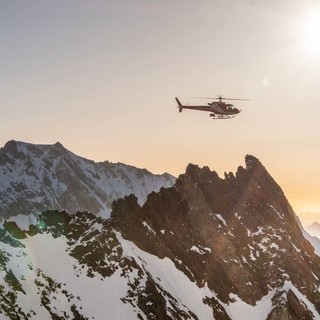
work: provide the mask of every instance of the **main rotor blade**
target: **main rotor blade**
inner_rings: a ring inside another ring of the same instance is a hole
[[[216,97],[194,97],[192,98],[203,99],[219,99]]]
[[[223,97],[220,99],[225,100],[231,100],[246,101],[252,101],[250,99],[246,99],[236,98],[225,98]]]
[[[230,98],[218,96],[219,97],[195,97],[193,98],[202,99],[207,99],[222,100],[231,100],[246,101],[252,101],[249,99],[234,98]]]

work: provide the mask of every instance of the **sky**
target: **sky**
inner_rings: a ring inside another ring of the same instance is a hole
[[[320,212],[320,128],[318,121],[320,114],[319,76],[320,72],[320,8],[318,1],[294,0],[170,0],[119,0],[115,1],[99,0],[56,0],[0,1],[0,111],[1,115],[0,146],[12,139],[33,143],[50,144],[58,141],[74,153],[96,161],[122,162],[158,173],[168,172],[176,176],[184,172],[188,162],[209,167],[223,177],[224,172],[235,172],[240,164],[244,166],[244,155],[251,154],[258,158],[283,189],[289,201],[297,213]],[[178,97],[184,103],[204,103],[193,97],[217,95],[234,98],[245,98],[251,101],[235,101],[235,106],[242,109],[242,113],[230,120],[212,120],[208,113],[185,110],[179,114],[174,97]]]

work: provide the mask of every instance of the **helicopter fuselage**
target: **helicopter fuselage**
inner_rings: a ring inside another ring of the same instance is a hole
[[[223,102],[213,102],[209,103],[206,105],[182,105],[182,104],[178,102],[179,106],[178,106],[180,113],[184,109],[195,110],[202,111],[211,112],[215,114],[226,115],[234,115],[240,113],[240,110],[236,108],[231,104],[227,104]]]

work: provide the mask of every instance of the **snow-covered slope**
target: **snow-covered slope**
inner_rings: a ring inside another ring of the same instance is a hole
[[[155,175],[144,169],[140,169],[120,163],[115,164],[107,161],[99,163],[77,156],[63,147],[59,142],[53,145],[37,145],[14,141],[9,141],[0,151],[0,211],[3,216],[8,216],[16,214],[44,211],[50,209],[66,210],[73,212],[87,210],[99,214],[109,215],[113,201],[126,195],[133,194],[137,196],[140,204],[144,203],[149,193],[153,191],[158,191],[162,187],[171,187],[176,179],[169,174]]]
[[[116,270],[109,276],[104,276],[94,271],[89,273],[87,266],[82,264],[75,258],[69,255],[70,247],[65,237],[54,238],[50,232],[29,237],[19,241],[19,247],[4,246],[2,253],[9,258],[7,265],[10,269],[11,283],[7,273],[2,272],[2,277],[9,281],[3,284],[1,295],[4,314],[0,319],[24,318],[30,315],[32,319],[81,319],[162,319],[161,313],[157,314],[157,308],[162,307],[167,315],[168,319],[214,319],[211,307],[204,301],[214,299],[224,307],[231,319],[246,320],[250,314],[250,320],[257,320],[266,319],[272,309],[272,300],[277,290],[272,290],[253,306],[244,302],[236,295],[231,296],[232,302],[224,303],[218,299],[216,294],[206,287],[199,287],[182,272],[176,268],[174,263],[168,258],[161,259],[141,250],[133,242],[123,239],[119,233],[109,235],[123,252],[115,257],[120,265],[114,264]],[[314,307],[289,280],[279,290],[286,293],[292,290],[317,313]],[[164,299],[163,305],[156,300],[160,298]],[[12,287],[16,286],[16,291],[12,291]],[[59,263],[55,260],[59,256]],[[320,319],[318,315],[314,319]]]
[[[320,320],[320,259],[311,244],[304,236],[293,212],[282,191],[258,160],[249,155],[246,159],[246,168],[240,167],[235,175],[229,174],[223,179],[208,169],[189,165],[185,174],[180,176],[173,187],[161,189],[159,193],[151,193],[142,207],[137,198],[132,195],[114,201],[111,217],[106,220],[89,212],[72,213],[53,211],[14,217],[0,222],[0,319],[161,319],[278,320],[282,319],[301,320]]]
[[[87,231],[78,239],[73,238],[79,233],[65,235],[58,226],[48,225],[48,232],[25,235],[22,239],[15,240],[6,232],[7,240],[12,243],[2,245],[1,253],[6,261],[2,266],[2,285],[0,295],[2,301],[0,305],[0,319],[25,318],[30,314],[32,319],[79,319],[162,319],[163,309],[157,315],[157,308],[167,308],[168,316],[177,319],[190,318],[211,319],[211,308],[203,303],[202,299],[211,294],[207,288],[199,288],[180,271],[176,269],[174,263],[168,259],[160,259],[143,251],[130,241],[123,239],[120,233],[110,230],[100,221],[95,221],[92,215],[88,214],[86,219],[75,217],[69,221],[71,227],[84,227]],[[85,257],[86,247],[90,250],[94,247],[97,252],[87,252],[90,257],[90,261]],[[11,229],[7,224],[6,228]],[[190,312],[195,309],[195,313]]]

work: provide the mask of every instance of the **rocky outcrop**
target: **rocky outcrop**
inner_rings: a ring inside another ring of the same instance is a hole
[[[215,172],[211,172],[207,167],[202,168],[189,164],[185,174],[179,177],[174,187],[150,194],[146,203],[141,207],[137,204],[137,200],[133,197],[115,202],[113,207],[112,218],[124,237],[131,240],[141,248],[161,258],[168,257],[174,261],[177,267],[200,286],[207,285],[223,303],[227,304],[232,301],[230,294],[234,294],[250,305],[254,305],[272,290],[281,291],[287,282],[293,283],[320,311],[319,292],[314,288],[319,288],[320,268],[320,261],[310,243],[304,238],[293,211],[283,192],[257,158],[247,155],[245,168],[239,167],[235,175],[231,173],[225,175],[225,179],[221,179]],[[302,310],[294,299],[294,295],[291,290],[284,310],[290,314],[303,314]],[[278,308],[275,300],[275,314],[282,312],[283,306]],[[222,309],[222,306],[216,303],[216,309]]]

